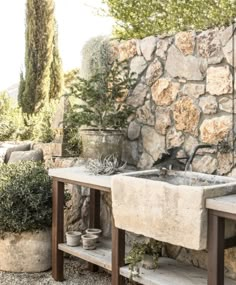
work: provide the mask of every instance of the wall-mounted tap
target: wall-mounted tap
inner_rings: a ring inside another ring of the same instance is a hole
[[[196,154],[196,153],[198,150],[199,149],[205,148],[216,147],[215,145],[207,144],[200,144],[202,145],[197,145],[194,149],[187,162],[185,167],[185,171],[189,170],[190,165],[191,165],[194,158]]]

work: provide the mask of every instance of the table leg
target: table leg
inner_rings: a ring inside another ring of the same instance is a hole
[[[58,249],[58,244],[64,242],[64,183],[58,181],[54,179],[53,180],[53,204],[52,209],[53,207],[52,220],[52,277],[57,281],[63,281],[64,277],[64,259],[63,252]]]
[[[90,189],[90,218],[89,227],[92,228],[100,228],[100,191],[95,189]],[[99,267],[98,266],[91,263],[90,264],[89,262],[88,267],[91,272],[95,272],[98,271]]]
[[[124,266],[125,264],[125,260],[124,262],[125,256],[125,231],[120,229],[116,228],[113,220],[112,227],[112,285],[121,285],[125,284],[124,281],[124,277],[120,275],[120,267]]]
[[[211,214],[211,212],[209,209],[208,222],[208,285],[224,285],[224,236],[225,222],[224,218]]]

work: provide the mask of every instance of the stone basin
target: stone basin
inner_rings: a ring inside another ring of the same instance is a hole
[[[211,175],[194,172],[188,172],[167,170],[165,171],[156,169],[154,170],[140,171],[116,175],[112,177],[112,202],[113,214],[116,227],[165,242],[197,250],[207,249],[207,211],[205,204],[207,198],[212,198],[236,193],[236,179],[227,177]]]

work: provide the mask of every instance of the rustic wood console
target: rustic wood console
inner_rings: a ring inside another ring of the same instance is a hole
[[[98,248],[90,251],[85,250],[81,247],[69,247],[64,242],[64,185],[65,183],[83,186],[90,188],[90,227],[100,228],[100,191],[111,193],[111,176],[96,176],[89,174],[84,167],[74,167],[70,168],[50,169],[49,174],[53,179],[53,210],[52,233],[52,276],[57,281],[64,281],[64,252],[76,256],[89,262],[89,270],[96,271],[100,267],[104,268],[112,272],[112,285],[125,285],[124,277],[129,277],[129,268],[124,264],[125,250],[125,231],[112,226],[112,241],[107,240],[103,240]],[[222,233],[224,226],[224,219],[227,218],[236,220],[236,194],[228,196],[207,200],[207,208],[209,208],[209,263],[208,282],[207,279],[207,271],[183,264],[168,258],[160,258],[160,267],[156,270],[146,270],[142,268],[140,276],[133,279],[137,282],[146,285],[168,285],[172,284],[177,285],[224,285],[224,262],[222,262],[224,254],[224,248],[228,248],[236,245],[236,238],[229,239],[225,241]],[[236,285],[236,281],[225,279],[225,285]],[[234,197],[234,201],[232,204],[232,197]]]

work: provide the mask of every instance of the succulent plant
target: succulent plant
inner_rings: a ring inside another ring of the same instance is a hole
[[[105,158],[100,157],[99,159],[89,159],[87,164],[87,168],[94,174],[97,175],[111,175],[115,173],[120,172],[125,169],[127,163],[120,163],[116,156],[113,154],[111,155],[103,157]]]

